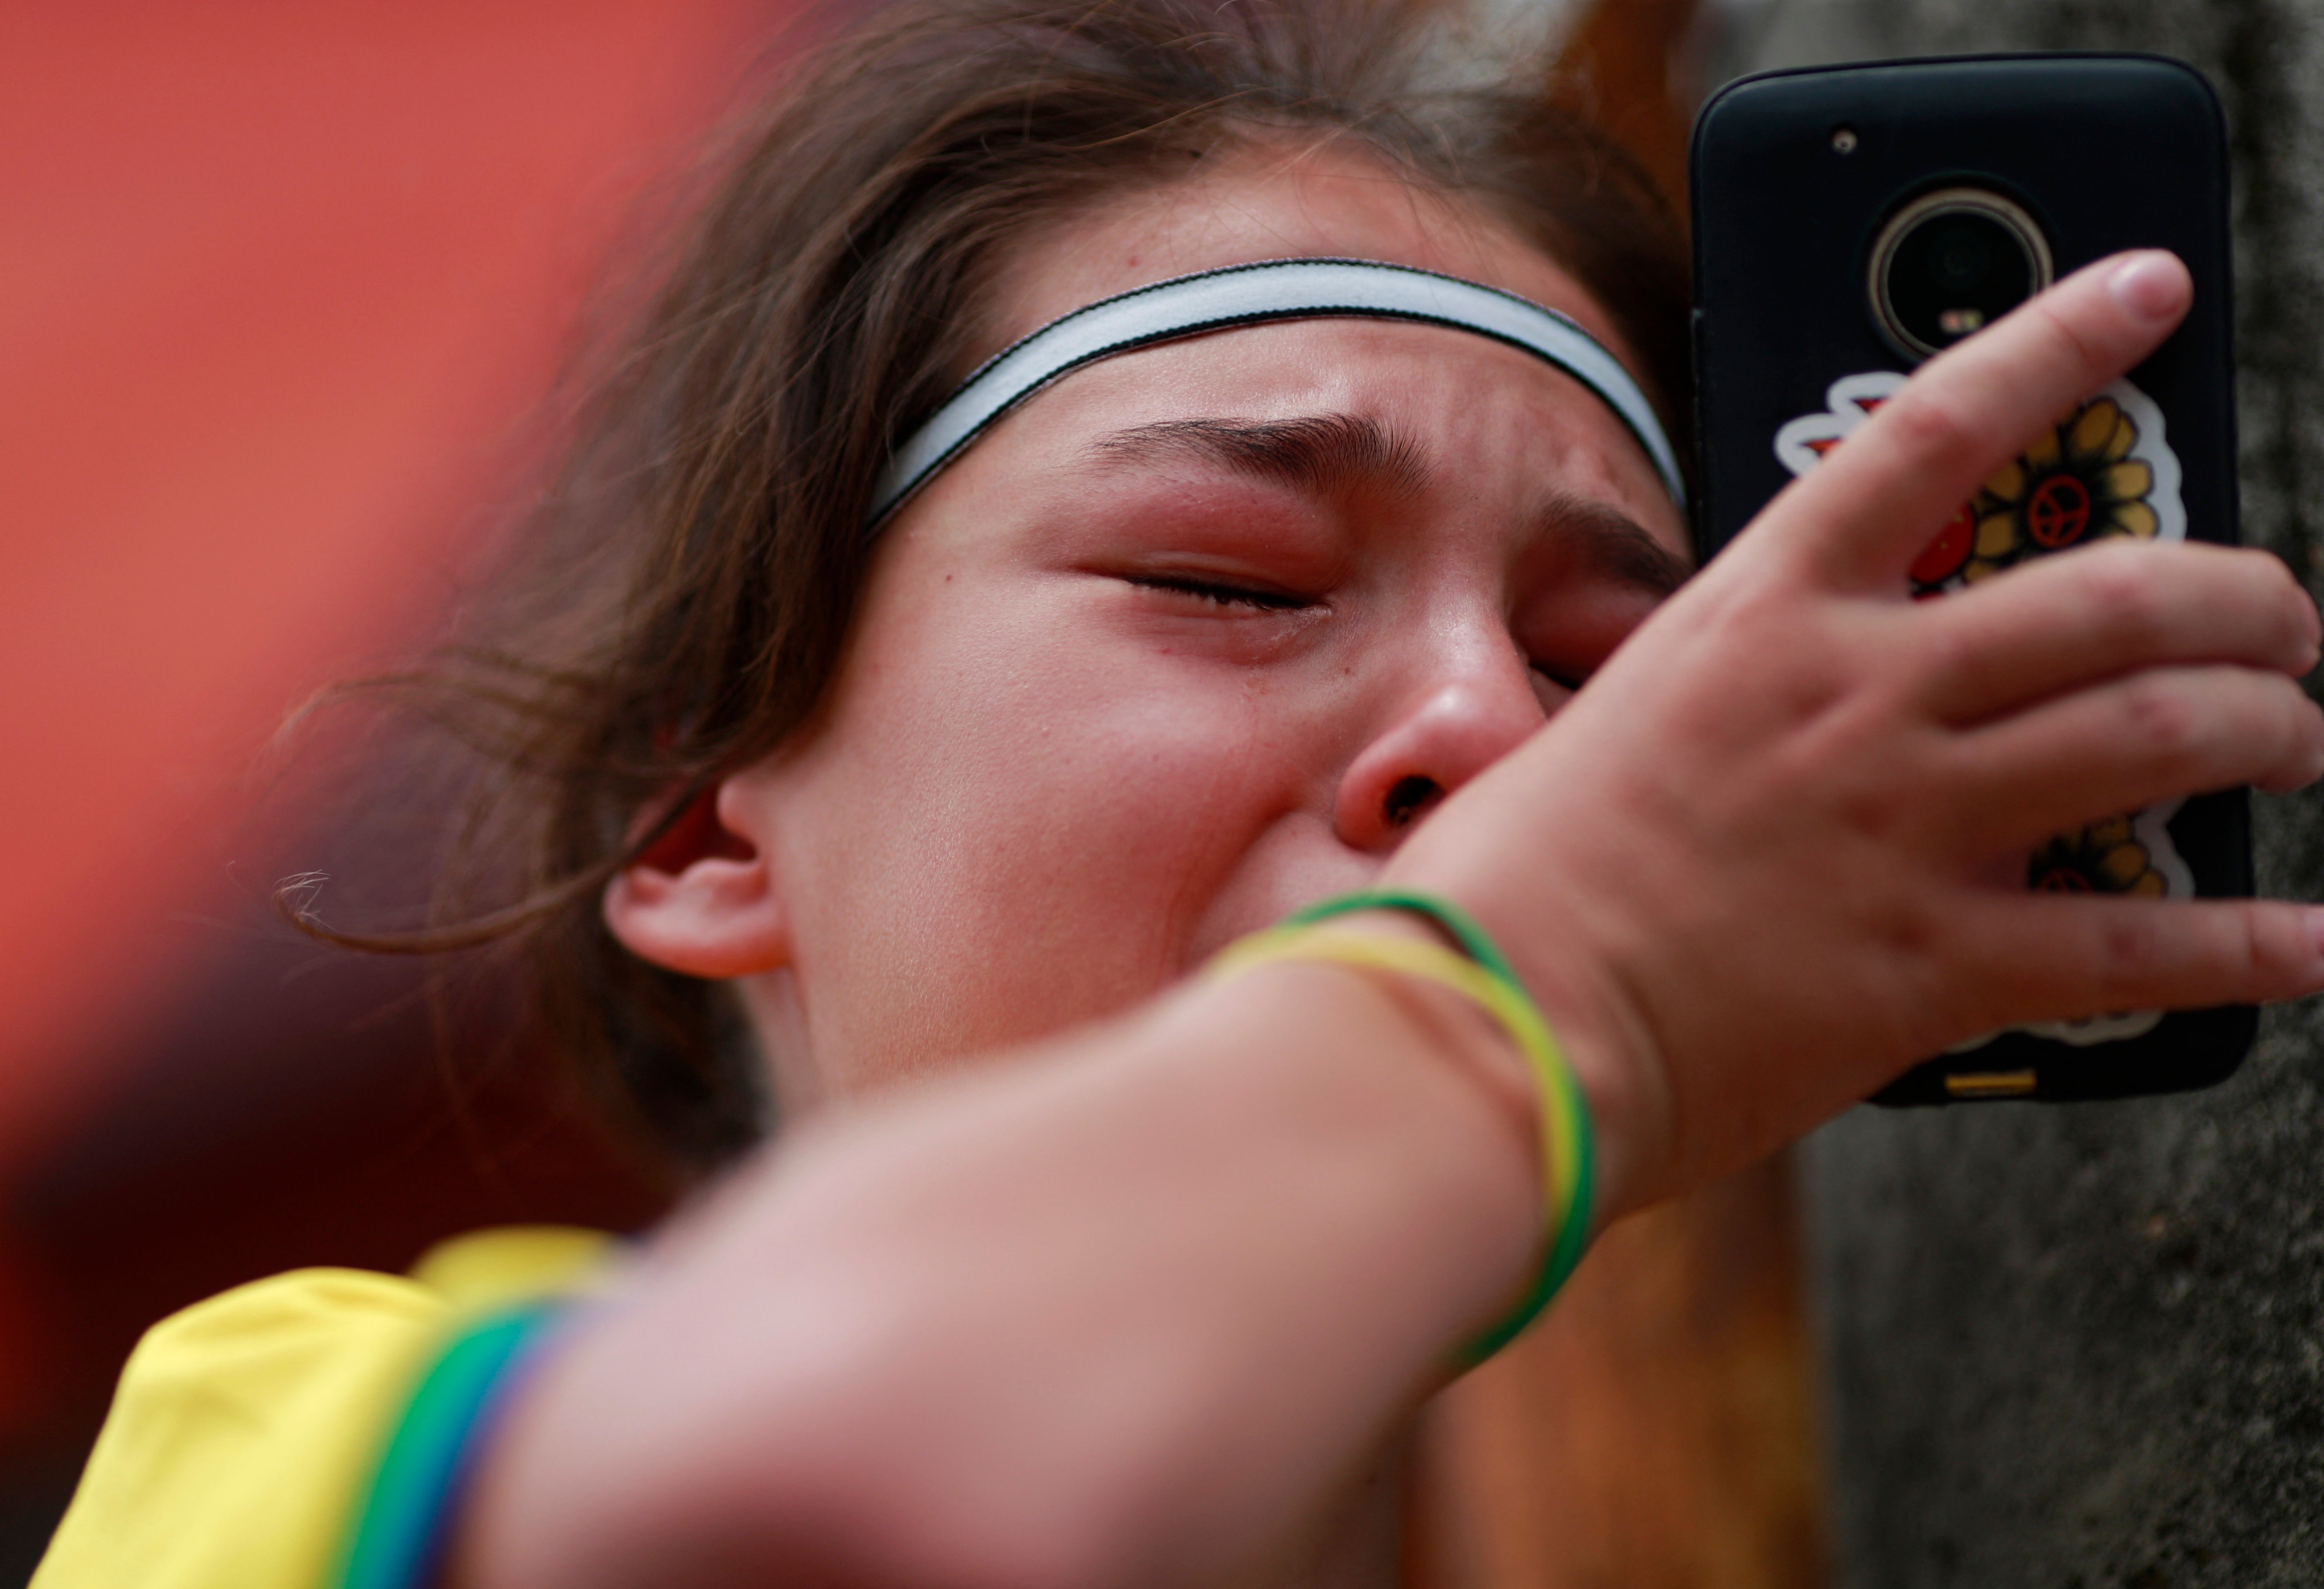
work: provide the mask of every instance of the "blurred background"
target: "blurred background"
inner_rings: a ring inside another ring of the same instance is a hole
[[[287,708],[322,684],[398,661],[426,639],[523,494],[558,419],[549,395],[626,245],[668,215],[736,95],[821,26],[787,0],[469,0],[457,6],[32,0],[0,17],[0,475],[10,485],[0,559],[0,741],[8,746],[0,829],[17,834],[0,937],[0,1585],[25,1578],[67,1497],[123,1357],[146,1325],[197,1298],[263,1274],[314,1262],[400,1270],[433,1240],[482,1224],[543,1219],[637,1229],[663,1210],[667,1192],[602,1136],[549,1064],[500,1040],[488,995],[455,1016],[447,1062],[414,966],[318,949],[274,920],[268,896],[284,873],[420,865],[370,791],[397,787],[393,745],[334,740],[327,722],[296,759],[270,745]],[[1790,1170],[1778,1163],[1614,1233],[1546,1329],[1462,1389],[1443,1427],[1449,1474],[1423,1520],[1426,1574],[1443,1584],[1801,1584],[1823,1575],[1823,1509]],[[1682,199],[1684,130],[1703,91],[1748,66],[1879,53],[1860,6],[1775,0],[1578,0],[1554,8],[1574,93]]]
[[[522,493],[554,420],[549,394],[622,244],[682,180],[742,79],[793,38],[787,0],[478,0],[464,5],[319,6],[257,0],[190,5],[81,3],[7,6],[0,31],[0,476],[9,483],[0,573],[4,829],[19,835],[0,928],[0,1584],[29,1575],[137,1334],[161,1316],[240,1280],[311,1262],[400,1269],[441,1235],[504,1220],[563,1219],[628,1229],[653,1217],[660,1194],[598,1135],[540,1059],[486,1041],[444,1065],[416,967],[319,949],[274,921],[268,899],[277,877],[309,868],[393,871],[399,834],[347,791],[394,787],[399,771],[327,721],[293,760],[268,748],[289,707],[322,684],[398,661],[428,635]]]

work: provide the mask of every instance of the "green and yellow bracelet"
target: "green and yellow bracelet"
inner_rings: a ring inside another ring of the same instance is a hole
[[[1541,1168],[1545,1185],[1544,1229],[1550,1233],[1545,1257],[1526,1293],[1504,1319],[1465,1347],[1467,1363],[1482,1363],[1518,1335],[1545,1308],[1581,1261],[1589,1234],[1594,1163],[1594,1134],[1587,1104],[1557,1039],[1507,959],[1476,920],[1449,901],[1409,891],[1369,891],[1337,897],[1309,906],[1282,923],[1232,943],[1211,961],[1210,975],[1222,976],[1286,960],[1324,961],[1397,973],[1445,986],[1480,1004],[1505,1028],[1534,1072],[1539,1110]],[[1421,915],[1440,928],[1463,952],[1460,955],[1421,940],[1329,929],[1320,925],[1332,918],[1370,910],[1391,910]]]

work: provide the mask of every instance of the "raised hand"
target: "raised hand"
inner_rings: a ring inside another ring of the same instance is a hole
[[[1462,897],[1501,935],[1570,1043],[1608,1131],[1604,1195],[1617,1210],[1748,1160],[1946,1046],[2013,1022],[2283,998],[2324,987],[2324,913],[2290,903],[2038,894],[2023,886],[2026,854],[2049,833],[2180,795],[2243,783],[2288,790],[2324,774],[2324,719],[2295,682],[2319,660],[2316,608],[2280,563],[2264,553],[2199,544],[2114,544],[2047,558],[1937,602],[1911,602],[1907,570],[1962,499],[2031,437],[2149,354],[2184,314],[2190,285],[2175,258],[2150,252],[2093,264],[1931,364],[1642,627],[1537,738],[1450,799],[1397,855],[1392,878]]]

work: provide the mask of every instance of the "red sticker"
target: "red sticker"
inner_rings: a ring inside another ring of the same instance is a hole
[[[1910,577],[1920,587],[1936,587],[1952,577],[1967,560],[1974,540],[1976,522],[1972,506],[1965,503],[1909,568]]]

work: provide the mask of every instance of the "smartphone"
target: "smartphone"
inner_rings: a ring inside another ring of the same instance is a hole
[[[2056,278],[2116,251],[2148,245],[2173,250],[2193,273],[2190,315],[2150,359],[2046,430],[1967,500],[1909,570],[1913,595],[1936,599],[2027,560],[2106,538],[2237,540],[2228,186],[2225,125],[2210,85],[2188,64],[2144,54],[2047,54],[1969,57],[1821,68],[1743,79],[1716,94],[1696,121],[1691,165],[1701,475],[1693,527],[1701,557],[1715,556],[1790,479],[1812,468],[1926,358],[1982,328]],[[1918,1066],[1875,1098],[1890,1104],[2107,1098],[2210,1086],[2234,1073],[2254,1040],[2257,1011],[2236,1006],[2167,1013],[2131,1011],[1995,1033]],[[2050,840],[2028,862],[2031,888],[2172,897],[2246,896],[2253,888],[2247,792],[2236,789],[2124,814]]]

